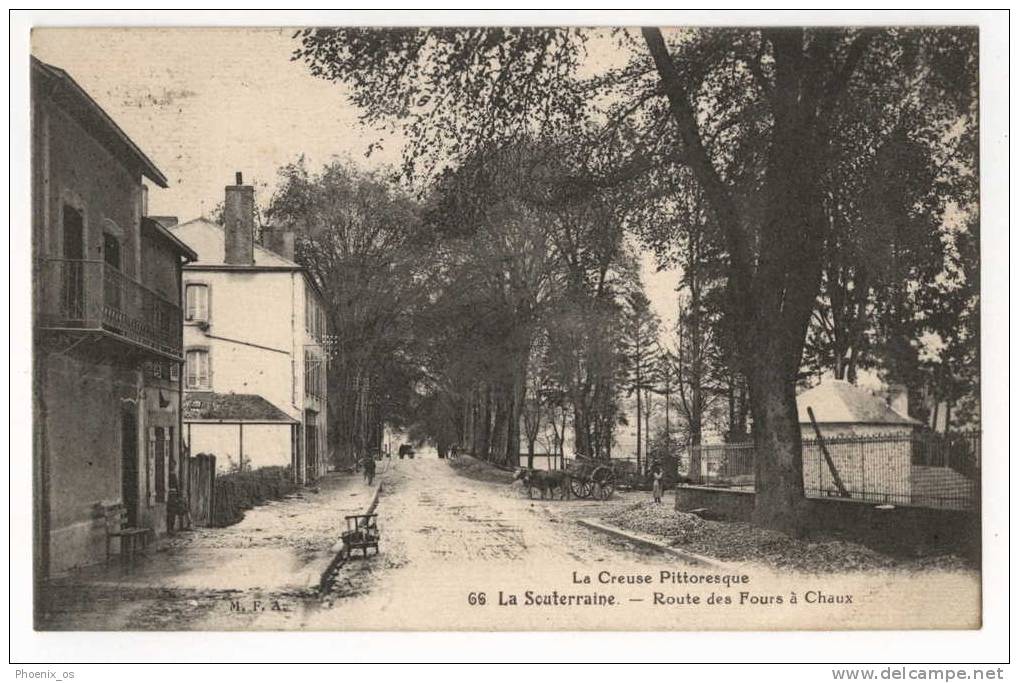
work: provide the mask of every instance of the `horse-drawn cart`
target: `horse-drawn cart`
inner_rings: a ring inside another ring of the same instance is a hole
[[[617,476],[615,469],[610,461],[595,459],[577,453],[573,460],[568,461],[566,469],[570,476],[570,489],[572,494],[578,498],[589,498],[593,496],[605,500],[611,497],[615,489]]]

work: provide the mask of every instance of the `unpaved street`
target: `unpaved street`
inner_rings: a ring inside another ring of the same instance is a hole
[[[171,542],[130,575],[87,577],[52,584],[41,620],[65,629],[364,630],[716,629],[877,627],[890,622],[915,626],[967,627],[980,593],[976,572],[929,572],[918,585],[916,573],[863,572],[841,575],[803,575],[742,565],[708,567],[687,565],[673,555],[645,549],[579,525],[577,519],[604,517],[614,509],[649,499],[646,492],[616,493],[610,501],[529,499],[510,474],[466,458],[456,465],[431,457],[386,461],[379,470],[383,490],[377,510],[381,535],[380,553],[363,559],[357,554],[341,565],[325,595],[313,585],[334,554],[330,549],[344,527],[343,515],[363,510],[373,491],[358,476],[328,475],[318,492],[311,491],[249,511],[242,522],[229,528],[200,530]],[[848,603],[803,602],[807,591],[830,596],[852,595]],[[719,577],[742,577],[745,583],[722,586]],[[801,598],[797,606],[788,601],[794,592]],[[704,577],[691,585],[686,574]]]
[[[331,549],[339,536],[344,515],[362,512],[374,491],[357,475],[332,473],[322,478],[316,486],[247,511],[242,521],[227,528],[197,528],[168,537],[126,572],[115,560],[110,567],[94,566],[50,582],[42,592],[37,618],[41,627],[74,630],[118,630],[296,628],[307,607],[318,605],[318,581],[335,554]]]
[[[572,585],[573,572],[594,573],[600,570],[644,572],[651,565],[683,567],[673,559],[586,529],[575,522],[579,518],[600,516],[608,507],[624,505],[642,494],[623,495],[608,503],[572,500],[528,500],[519,483],[511,484],[509,474],[491,470],[477,478],[439,459],[396,460],[386,475],[378,512],[383,541],[380,557],[365,561],[356,556],[343,566],[336,580],[331,607],[309,616],[308,628],[404,628],[411,629],[500,628],[497,600],[499,593],[548,590],[592,592],[592,587]],[[553,625],[554,612],[529,612],[526,618],[536,627]],[[571,618],[561,611],[555,624],[568,626]],[[482,593],[486,604],[463,610]],[[610,610],[589,609],[604,614],[606,628],[612,624]]]
[[[394,461],[386,475],[378,512],[383,541],[379,557],[353,558],[342,567],[326,605],[302,616],[303,629],[471,629],[494,630],[576,629],[660,629],[835,628],[854,624],[875,627],[887,623],[967,625],[974,601],[979,601],[979,581],[973,572],[937,572],[924,576],[922,591],[913,589],[914,574],[879,572],[818,576],[774,572],[740,565],[712,568],[688,566],[671,555],[646,551],[577,525],[578,518],[603,516],[610,508],[648,499],[648,493],[618,493],[610,502],[528,500],[508,474],[484,467],[463,468],[434,458]],[[747,583],[729,586],[685,583],[684,573],[718,576],[745,576]],[[807,590],[817,594],[852,594],[852,602],[834,604],[803,601]],[[611,595],[613,604],[587,605],[584,600],[602,600]],[[677,582],[662,582],[661,572],[677,574]],[[789,604],[794,591],[801,602]]]

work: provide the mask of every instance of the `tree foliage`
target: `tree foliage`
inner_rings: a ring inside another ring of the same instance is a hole
[[[920,211],[897,196],[873,203],[875,210],[889,212],[837,231],[833,221],[853,201],[867,209],[866,192],[844,200],[836,198],[847,184],[868,182],[881,193],[910,192],[909,177],[932,167],[975,169],[976,113],[976,30],[961,28],[739,28],[621,30],[460,28],[444,29],[312,29],[300,32],[295,58],[303,60],[314,74],[350,85],[365,122],[394,125],[406,138],[405,171],[417,179],[430,178],[487,150],[525,138],[549,141],[576,140],[572,184],[595,208],[615,217],[591,231],[612,236],[615,227],[681,196],[699,196],[717,231],[717,247],[725,263],[726,314],[733,362],[746,381],[758,454],[757,521],[795,531],[803,509],[802,466],[795,394],[809,328],[824,281],[828,302],[837,288],[858,276],[826,261],[840,238],[859,245],[871,229],[895,231],[894,243],[908,232],[899,219],[939,221],[940,185],[927,186],[932,211]],[[905,311],[894,291],[878,294],[902,321]]]

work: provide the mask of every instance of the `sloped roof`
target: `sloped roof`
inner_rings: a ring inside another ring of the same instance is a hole
[[[189,265],[189,269],[200,269],[204,267],[227,267],[233,269],[260,269],[303,270],[300,265],[263,247],[256,242],[253,250],[254,264],[250,266],[242,265],[229,265],[225,263],[225,233],[223,227],[205,218],[198,218],[193,220],[170,227],[169,231],[198,254],[198,259]]]
[[[160,187],[167,188],[168,182],[165,176],[149,158],[83,88],[64,70],[44,62],[33,56],[31,60],[32,76],[47,84],[51,96],[100,142],[122,159],[127,158],[137,164],[143,174]]]
[[[150,217],[142,217],[142,226],[154,232],[165,240],[177,251],[184,256],[190,261],[197,259],[197,254],[187,245],[169,231],[162,223]]]
[[[810,423],[807,407],[811,407],[818,423],[843,423],[900,425],[915,425],[920,423],[907,416],[901,415],[890,408],[884,399],[868,390],[841,380],[827,380],[797,396],[798,419],[800,423]]]
[[[260,395],[206,392],[190,392],[185,395],[183,410],[184,421],[216,421],[228,423],[252,422],[261,423],[294,423],[298,422]]]

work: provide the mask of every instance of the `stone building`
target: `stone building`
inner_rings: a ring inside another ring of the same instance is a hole
[[[294,261],[294,233],[265,233],[262,240],[273,249],[254,241],[254,189],[238,175],[236,184],[225,188],[224,227],[202,218],[171,227],[172,233],[196,251],[199,259],[184,268],[185,308],[184,331],[185,357],[185,440],[192,454],[210,453],[216,456],[218,471],[276,465],[291,466],[295,480],[304,483],[326,472],[329,462],[326,440],[327,392],[326,384],[325,317],[321,294],[307,271]]]
[[[31,66],[32,224],[34,350],[34,554],[37,579],[105,559],[107,528],[103,508],[124,504],[128,523],[161,535],[166,529],[166,502],[171,473],[180,467],[182,331],[180,289],[182,263],[197,256],[158,222],[146,216],[146,179],[158,187],[167,187],[166,177],[82,88],[65,71],[32,58]]]

